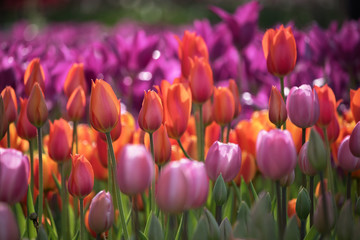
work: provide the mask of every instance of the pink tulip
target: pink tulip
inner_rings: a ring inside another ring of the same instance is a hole
[[[256,146],[256,150],[257,162],[259,169],[263,174],[264,176],[269,178],[273,180],[279,180],[285,176],[290,174],[294,169],[296,165],[296,158],[297,160],[296,150],[291,134],[287,130],[283,131],[278,129],[275,129],[268,132],[263,130],[258,134]]]
[[[221,172],[223,178],[226,183],[234,179],[240,170],[241,166],[241,150],[237,144],[229,143],[222,143],[216,140],[209,149],[206,157],[205,164],[206,170],[208,175],[211,180],[216,181]]]
[[[303,173],[309,176],[313,176],[316,175],[317,171],[316,170],[311,164],[309,161],[307,151],[308,153],[308,142],[307,143],[306,141],[300,150],[298,160],[299,167],[302,173]]]
[[[188,189],[187,196],[187,200],[185,205],[185,209],[198,208],[204,204],[207,199],[208,195],[209,184],[209,180],[206,171],[204,162],[193,161],[185,158],[179,161],[183,172],[184,172],[187,182]]]
[[[360,158],[354,156],[350,150],[349,141],[350,143],[350,136],[346,136],[342,141],[339,147],[338,152],[338,162],[341,168],[347,171],[353,171],[359,168],[360,168]]]
[[[0,148],[0,201],[6,202],[9,204],[13,204],[18,202],[22,200],[26,194],[28,188],[29,166],[29,159],[20,152],[14,149],[4,149]]]
[[[1,215],[0,222],[0,239],[9,239],[16,240],[20,239],[20,236],[18,226],[14,215],[10,207],[6,203],[0,202],[0,217]]]
[[[312,89],[310,85],[305,84],[298,87],[292,87],[289,94],[287,98],[287,109],[288,115],[292,123],[297,126],[301,128],[305,128],[313,126],[319,118],[320,111],[319,104],[318,96],[315,90]]]
[[[92,199],[89,209],[89,216],[88,220],[90,228],[95,232],[98,233],[106,232],[112,225],[114,221],[114,210],[112,200],[112,198],[109,192],[104,192],[106,191],[102,190]]]
[[[119,156],[117,163],[117,180],[120,190],[124,193],[128,195],[133,195],[141,193],[145,191],[151,184],[152,180],[154,176],[154,164],[152,158],[150,154],[143,145],[135,145],[129,144],[124,146]]]
[[[358,122],[352,132],[350,136],[350,142],[349,144],[350,150],[354,156],[359,157],[360,157],[360,122]]]
[[[178,161],[174,161],[169,163],[161,170],[160,175],[157,181],[156,196],[156,200],[157,204],[162,211],[169,213],[178,213],[185,210],[185,206],[187,202],[188,184],[185,173],[182,170],[182,164]]]

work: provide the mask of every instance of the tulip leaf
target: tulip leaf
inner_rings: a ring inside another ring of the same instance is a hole
[[[158,219],[154,214],[151,214],[151,218],[150,220],[148,232],[147,236],[149,240],[160,240],[164,239],[164,235],[163,232],[162,227],[159,220]]]
[[[209,234],[209,239],[213,239],[216,240],[220,239],[220,232],[219,227],[216,220],[209,210],[205,208],[204,210],[205,214],[205,219],[208,226]]]
[[[52,213],[47,200],[45,200],[45,205],[47,213],[50,219],[51,226],[51,230],[54,235],[55,239],[58,239],[58,236],[55,223]]]
[[[139,231],[139,234],[140,240],[148,240],[148,239],[143,232]]]
[[[61,192],[61,186],[60,182],[59,182],[57,177],[55,176],[53,172],[52,173],[52,177],[54,181],[59,192],[60,194]]]
[[[299,228],[297,224],[297,221],[296,216],[293,216],[289,221],[286,228],[284,238],[284,240],[293,240],[300,239],[300,235]]]
[[[240,187],[241,199],[247,203],[247,205],[250,205],[251,204],[251,200],[249,190],[247,185],[243,178],[241,178],[241,183]]]
[[[316,239],[319,234],[314,226],[312,226],[310,230],[305,237],[304,240],[311,240]]]
[[[37,240],[47,240],[48,238],[45,230],[42,225],[41,225],[38,230],[38,233]]]
[[[37,233],[33,222],[31,219],[27,218],[27,232],[29,239],[35,239],[37,235]],[[34,206],[33,203],[32,192],[31,194],[30,186],[28,186],[27,201],[27,213],[29,217],[30,215],[30,214],[35,212]]]
[[[192,236],[194,234],[198,221],[195,215],[195,210],[190,210],[188,216],[187,226],[188,232],[188,236]]]
[[[149,215],[148,216],[148,217],[145,228],[144,233],[146,235],[148,235],[149,227],[150,227],[150,223],[153,213],[152,215],[152,210]]]
[[[70,230],[71,236],[73,236],[75,232],[76,228],[75,230],[76,225],[74,212],[72,207],[68,207],[69,219],[69,225],[67,225],[71,227],[69,228]]]
[[[14,206],[14,210],[16,214],[16,217],[20,232],[21,236],[24,236],[26,229],[26,222],[25,217],[22,210],[20,203],[16,203]]]
[[[77,230],[73,238],[71,239],[73,240],[77,240],[79,236],[79,230]]]
[[[193,235],[191,239],[194,240],[207,240],[208,238],[209,230],[208,225],[204,216],[202,216],[198,222],[197,226]]]
[[[249,186],[251,190],[253,196],[256,201],[258,199],[258,195],[253,185],[252,181],[250,181],[249,184]]]
[[[248,234],[248,225],[250,209],[249,208],[245,201],[242,201],[239,208],[237,215],[237,220],[234,227],[234,233],[233,231],[234,237],[241,238],[247,238]]]
[[[178,227],[178,230],[176,235],[175,240],[179,240],[181,236],[184,223],[184,221],[188,214],[184,212],[183,213],[181,217],[180,223]]]
[[[228,219],[232,219],[232,216],[234,212],[235,201],[234,196],[234,190],[233,188],[229,188],[229,190],[230,190],[228,195],[226,204],[223,206],[224,212],[224,217],[228,217]]]
[[[232,239],[232,227],[228,219],[229,218],[223,218],[225,219],[221,222],[220,227],[220,239],[223,240],[228,240]]]

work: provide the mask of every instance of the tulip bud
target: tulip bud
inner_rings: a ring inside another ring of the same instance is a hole
[[[230,79],[229,81],[229,85],[228,87],[229,89],[232,93],[234,98],[235,108],[234,117],[232,118],[236,118],[239,114],[241,111],[241,106],[240,101],[239,90],[237,85],[234,79]]]
[[[119,119],[120,109],[119,103],[113,90],[109,84],[102,80],[96,79],[96,81],[91,83],[92,85],[89,108],[90,122],[93,128],[100,132],[105,133],[110,132],[115,126]]]
[[[77,154],[73,156],[72,157],[72,168],[68,181],[68,190],[71,195],[77,197],[82,198],[90,194],[93,188],[94,182],[94,173],[91,165],[89,161],[82,155]]]
[[[357,157],[360,157],[360,122],[358,122],[352,132],[350,136],[350,140],[349,144],[350,150],[353,155]]]
[[[37,135],[37,131],[36,127],[29,122],[27,115],[27,107],[28,99],[24,99],[20,98],[21,107],[20,112],[17,123],[16,128],[16,129],[18,136],[24,139],[29,140],[36,137]]]
[[[205,217],[208,228],[208,239],[211,240],[215,240],[220,239],[220,232],[218,224],[215,219],[213,215],[208,209],[204,208]]]
[[[350,172],[360,168],[360,158],[356,157],[351,153],[349,144],[350,140],[350,136],[346,136],[342,141],[338,149],[338,162],[340,167],[345,170]]]
[[[0,239],[18,240],[20,239],[20,235],[16,219],[9,205],[5,203],[1,202],[0,203],[0,217],[1,215],[0,222]]]
[[[287,212],[288,218],[290,218],[294,216],[296,216],[297,212],[296,211],[297,199],[295,198],[290,200],[289,199],[287,206]]]
[[[298,217],[302,220],[306,220],[306,219],[310,212],[311,203],[309,195],[306,189],[304,188],[302,188],[299,193],[297,198],[296,205],[296,213]]]
[[[121,191],[128,195],[133,195],[138,194],[143,192],[150,186],[154,176],[154,164],[152,158],[150,154],[143,145],[138,145],[127,144],[123,148],[118,158],[116,169],[117,169],[117,179],[118,185]]]
[[[326,169],[327,162],[326,153],[325,147],[322,139],[318,133],[313,129],[311,129],[310,136],[308,143],[308,149],[307,153],[310,164],[318,171],[322,171]]]
[[[35,126],[35,127],[40,128],[43,126],[46,121],[48,117],[48,110],[46,105],[44,96],[43,92],[40,87],[40,85],[36,82],[34,85],[28,100],[27,109],[27,115],[29,122]]]
[[[123,129],[122,122],[122,114],[119,114],[119,119],[114,128],[110,131],[110,135],[113,142],[120,138]],[[106,135],[104,133],[100,132],[98,132],[100,137],[105,143],[107,142]],[[121,111],[121,104],[119,99],[120,113]]]
[[[191,90],[192,94],[192,98],[195,103],[203,103],[208,100],[211,96],[213,91],[213,75],[212,70],[209,63],[207,59],[203,58],[198,58],[196,55],[193,60],[190,59],[191,66],[190,70],[189,79],[189,83]]]
[[[308,157],[308,146],[309,142],[305,142],[301,148],[299,153],[298,162],[299,167],[302,173],[303,173],[309,176],[313,176],[316,175],[317,172],[311,164]]]
[[[255,176],[257,169],[254,156],[251,154],[245,151],[242,151],[242,161],[240,170],[238,174],[234,180],[237,185],[240,185],[241,181],[241,176],[247,184],[251,181],[252,181]]]
[[[281,186],[286,187],[290,186],[294,181],[295,179],[295,171],[293,171],[288,175],[287,175],[284,177],[279,180],[281,181],[279,181]]]
[[[143,131],[147,132],[152,133],[157,130],[160,126],[163,120],[163,108],[160,97],[158,95],[155,91],[150,90],[149,89],[147,93],[145,90],[145,93],[138,119],[139,126]]]
[[[2,96],[0,94],[0,139],[2,139],[5,135],[8,129],[9,124],[5,113],[5,108]]]
[[[29,162],[28,158],[19,151],[12,149],[4,149],[0,148],[0,201],[6,202],[9,204],[13,204],[18,202],[22,200],[26,194],[28,189],[29,166]]]
[[[271,92],[269,100],[269,120],[279,128],[282,124],[283,125],[287,118],[287,111],[285,105],[285,103],[280,93],[276,88],[275,86],[272,86]]]
[[[100,233],[105,232],[110,229],[113,224],[114,220],[114,210],[112,200],[112,198],[109,192],[104,192],[106,191],[102,190],[93,198],[89,207],[89,220],[88,218],[90,228],[94,231],[99,234]]]
[[[224,180],[221,174],[220,174],[215,183],[212,195],[215,202],[217,206],[221,206],[226,202],[227,198],[227,188],[225,184]]]
[[[85,93],[81,86],[78,86],[71,94],[66,106],[66,109],[70,119],[71,120],[75,122],[80,120],[83,116],[85,112],[86,99],[85,98]]]
[[[223,240],[228,240],[233,239],[233,234],[232,227],[227,217],[225,217],[221,223],[219,228],[220,232],[220,239]]]
[[[49,156],[55,161],[58,162],[63,162],[69,159],[70,158],[72,141],[72,131],[68,122],[63,119],[58,119],[60,120],[55,120],[54,123],[50,123],[50,129],[48,147]]]
[[[319,233],[324,234],[328,233],[333,228],[335,224],[335,220],[334,205],[333,199],[330,193],[326,193],[325,196],[320,196],[317,202],[318,202],[317,207],[314,214],[314,225],[316,229],[317,229]],[[325,208],[323,200],[322,197],[326,197],[326,210]],[[324,211],[328,212],[327,213],[327,218],[325,221],[324,215]]]
[[[352,236],[352,231],[354,223],[354,219],[352,209],[352,205],[351,200],[347,200],[344,204],[340,212],[339,217],[337,220],[336,231],[338,239],[353,239]]]
[[[209,149],[206,157],[205,164],[206,170],[209,177],[213,181],[217,180],[218,177],[221,173],[225,182],[228,182],[234,179],[238,173],[241,167],[241,150],[237,144],[229,143],[222,143],[216,140]]]
[[[229,89],[220,87],[219,88],[215,88],[214,92],[213,113],[214,118],[215,122],[219,124],[220,126],[224,126],[231,122],[234,116],[235,110],[235,103],[233,95]]]
[[[83,64],[74,63],[71,67],[69,71],[65,80],[64,87],[64,91],[66,96],[69,98],[75,90],[76,88],[81,87],[86,94],[87,90],[87,87],[85,79],[84,68]]]
[[[6,86],[1,93],[2,98],[3,98],[5,110],[5,114],[8,121],[8,123],[14,122],[16,120],[17,116],[17,102],[15,92],[13,88],[9,86]]]
[[[32,90],[35,83],[38,83],[42,90],[43,92],[45,89],[45,78],[43,69],[40,63],[40,59],[39,58],[35,58],[28,65],[24,75],[24,79],[25,91],[26,95],[29,96]]]

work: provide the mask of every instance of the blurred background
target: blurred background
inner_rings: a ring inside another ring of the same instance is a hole
[[[230,0],[0,0],[0,23],[2,28],[8,28],[15,22],[21,20],[28,20],[33,23],[44,24],[51,22],[76,21],[76,22],[95,21],[111,26],[124,19],[137,21],[152,24],[176,25],[181,24],[191,23],[196,19],[208,18],[213,24],[221,20],[212,12],[207,8],[213,4],[220,7],[232,13],[236,7],[248,1]],[[274,25],[279,22],[285,23],[291,21],[293,21],[297,27],[301,28],[307,26],[315,20],[320,26],[326,28],[334,19],[340,23],[349,19],[358,19],[360,12],[359,10],[360,0],[259,0],[262,7],[259,18],[259,24],[260,28],[267,28]]]

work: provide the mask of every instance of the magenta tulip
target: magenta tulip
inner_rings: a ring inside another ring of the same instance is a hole
[[[117,165],[117,180],[120,190],[124,193],[128,195],[133,195],[138,194],[143,192],[151,185],[154,174],[154,164],[150,153],[146,149],[143,145],[135,145],[129,144],[124,146],[118,158]]]
[[[308,149],[308,142],[305,142],[301,149],[300,150],[298,160],[299,167],[302,173],[309,176],[315,176],[317,172],[316,170],[311,164],[308,158],[308,153],[307,155]]]
[[[338,160],[339,166],[343,169],[347,171],[353,171],[359,168],[360,168],[360,158],[354,156],[350,150],[349,141],[350,143],[350,136],[346,136],[342,141],[339,147],[338,152]]]
[[[106,191],[102,190],[93,198],[89,207],[89,216],[88,220],[90,228],[95,232],[98,233],[106,232],[109,228],[110,229],[114,221],[114,210],[112,200],[112,198],[109,192],[104,192]]]
[[[284,177],[290,174],[294,169],[296,165],[296,158],[297,160],[296,150],[291,134],[286,130],[283,131],[278,129],[275,129],[268,132],[264,130],[260,131],[257,138],[256,149],[257,162],[259,169],[263,174],[264,176],[269,178],[273,180],[279,180]]]
[[[289,94],[287,98],[287,109],[288,115],[292,123],[301,128],[305,128],[313,126],[317,121],[319,117],[320,110],[318,97],[316,91],[312,89],[310,85],[305,84],[298,87],[292,87]]]
[[[20,235],[16,219],[10,207],[10,206],[3,202],[0,202],[0,217],[1,215],[0,222],[0,239],[7,239],[16,240],[20,239]]]
[[[223,178],[225,182],[229,182],[235,178],[240,170],[241,166],[241,150],[237,144],[229,143],[222,143],[216,140],[209,149],[206,157],[205,164],[206,170],[208,175],[211,180],[216,181],[221,172]]]
[[[360,122],[358,122],[352,132],[350,136],[349,144],[350,150],[354,156],[359,157],[360,157]]]
[[[4,149],[0,148],[0,201],[6,202],[9,204],[13,204],[18,202],[22,200],[26,194],[28,188],[29,166],[29,162],[28,158],[19,151],[12,149]]]

